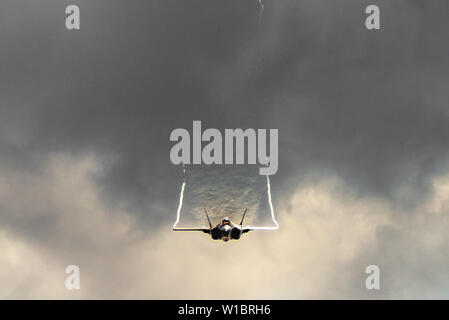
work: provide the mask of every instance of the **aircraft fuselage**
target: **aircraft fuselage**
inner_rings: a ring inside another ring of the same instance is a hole
[[[229,220],[228,218],[224,218],[223,221],[210,230],[210,234],[213,240],[222,240],[226,242],[230,240],[238,240],[242,234],[242,230],[240,226],[236,225]]]

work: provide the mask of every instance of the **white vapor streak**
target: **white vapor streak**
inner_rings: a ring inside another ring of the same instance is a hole
[[[267,190],[268,200],[270,208],[271,216],[272,220],[275,225],[274,227],[251,227],[251,229],[260,230],[275,230],[279,229],[279,225],[275,218],[273,206],[272,201],[271,191],[271,187],[270,180],[268,175],[266,175],[267,186]]]
[[[180,213],[182,209],[183,200],[183,196],[186,183],[184,180],[181,187],[181,191],[180,194],[178,207],[177,211],[177,215],[176,220],[173,226],[173,229],[175,229],[177,224],[178,224],[180,217]]]

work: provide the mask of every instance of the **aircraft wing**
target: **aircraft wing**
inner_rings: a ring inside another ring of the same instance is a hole
[[[173,231],[201,231],[205,233],[210,233],[210,229],[208,228],[173,228]]]
[[[277,227],[245,227],[247,228],[242,228],[242,234],[245,233],[246,233],[253,230],[275,230],[279,228]]]

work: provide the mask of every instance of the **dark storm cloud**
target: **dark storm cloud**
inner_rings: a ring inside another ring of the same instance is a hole
[[[105,1],[92,3],[81,3],[82,28],[80,32],[69,32],[64,29],[65,4],[46,2],[51,12],[45,12],[38,4],[24,11],[25,5],[9,3],[3,5],[2,11],[6,17],[8,12],[23,16],[21,20],[7,20],[9,33],[3,34],[4,42],[10,44],[2,52],[4,62],[2,75],[2,110],[6,127],[10,117],[18,121],[11,126],[9,136],[20,130],[18,155],[33,155],[58,151],[114,154],[117,160],[102,180],[107,189],[105,195],[126,200],[135,211],[140,211],[152,220],[158,220],[167,213],[156,207],[175,202],[178,185],[176,170],[169,162],[169,132],[176,127],[188,127],[194,119],[220,118],[227,113],[216,108],[207,89],[207,78],[200,75],[201,69],[212,68],[221,61],[232,56],[233,48],[244,45],[250,38],[248,28],[256,29],[257,12],[248,10],[251,4],[220,4],[203,1],[187,4],[176,1],[140,2],[125,5],[122,1]],[[15,141],[5,141],[5,148],[10,148]],[[230,24],[223,22],[233,20],[233,27],[229,30]],[[243,25],[243,31],[237,27]],[[252,11],[253,17],[247,16]],[[204,64],[209,59],[210,65]]]
[[[388,196],[405,205],[413,205],[418,193],[425,194],[428,178],[438,171],[445,159],[449,135],[447,112],[449,75],[448,68],[449,45],[447,41],[447,1],[436,1],[423,5],[415,1],[376,1],[381,9],[381,30],[368,32],[364,27],[366,1],[266,1],[262,23],[258,25],[259,5],[257,1],[107,1],[74,1],[81,7],[81,31],[68,32],[64,27],[66,2],[45,1],[37,3],[10,1],[1,3],[1,42],[0,110],[2,119],[1,158],[9,165],[29,170],[37,166],[51,152],[92,153],[112,159],[98,178],[106,200],[113,206],[120,202],[150,224],[173,218],[166,213],[175,211],[180,172],[169,162],[169,133],[176,127],[190,128],[193,120],[203,120],[203,126],[221,128],[251,127],[260,128],[280,128],[280,168],[272,183],[282,186],[282,192],[274,190],[276,200],[290,195],[289,190],[313,172],[330,172],[341,176],[360,193]],[[404,185],[410,187],[410,194],[403,198],[395,195],[395,188]]]

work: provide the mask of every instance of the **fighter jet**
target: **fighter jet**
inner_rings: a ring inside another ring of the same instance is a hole
[[[173,231],[200,231],[209,234],[213,240],[222,240],[226,242],[230,240],[236,240],[240,239],[241,235],[248,232],[252,230],[251,228],[243,228],[243,222],[247,211],[247,207],[244,211],[241,221],[239,225],[232,223],[230,219],[226,217],[218,224],[214,228],[212,225],[206,210],[204,207],[204,210],[209,224],[209,228],[173,228]]]

